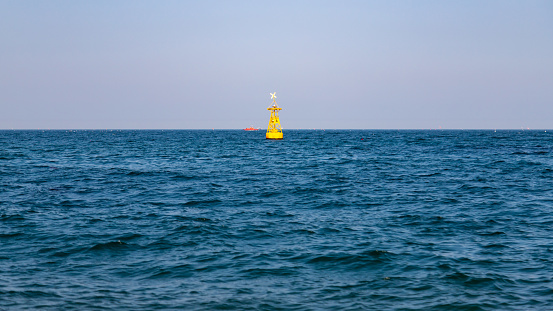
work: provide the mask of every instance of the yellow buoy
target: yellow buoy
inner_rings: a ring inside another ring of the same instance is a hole
[[[283,139],[283,135],[282,130],[279,119],[278,112],[283,109],[277,106],[276,99],[276,92],[270,94],[273,101],[271,106],[266,109],[271,111],[271,115],[266,135],[266,139],[270,139],[279,140]]]

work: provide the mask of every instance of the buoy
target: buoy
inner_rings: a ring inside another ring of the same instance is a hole
[[[282,130],[279,119],[278,112],[283,109],[277,106],[276,99],[276,92],[270,93],[272,101],[272,105],[266,109],[271,111],[270,119],[266,135],[266,139],[281,140],[283,139],[283,135]]]

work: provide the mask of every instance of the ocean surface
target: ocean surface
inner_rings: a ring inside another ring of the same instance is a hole
[[[37,131],[0,131],[0,310],[553,310],[553,131],[435,130],[284,130],[284,141],[266,141],[264,131],[222,130],[117,130]]]

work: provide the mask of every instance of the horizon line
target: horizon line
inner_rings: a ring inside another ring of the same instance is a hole
[[[115,131],[138,131],[142,130],[146,131],[148,130],[161,131],[168,130],[166,131],[205,130],[215,131],[222,130],[228,131],[231,130],[243,131],[245,129],[239,128],[164,128],[4,128],[0,128],[0,131]],[[522,128],[299,128],[283,129],[283,131],[290,130],[324,130],[365,130],[384,131],[388,130],[395,131],[433,131],[456,130],[492,131],[503,130],[523,130],[521,131],[553,130],[550,128],[537,128],[533,129],[520,127]],[[264,131],[264,129],[257,129],[260,131]]]

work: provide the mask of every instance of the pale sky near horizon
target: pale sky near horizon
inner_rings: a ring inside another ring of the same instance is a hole
[[[22,1],[0,0],[0,129],[194,129],[227,129],[253,127],[267,128],[271,92],[276,92],[283,128],[370,129],[426,129],[430,128],[475,129],[513,128],[553,129],[553,1],[481,1],[443,1],[439,0],[397,1],[346,0],[342,1],[110,1]]]

